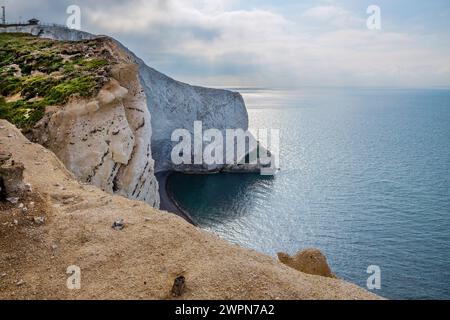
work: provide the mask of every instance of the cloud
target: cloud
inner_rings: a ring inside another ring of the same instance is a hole
[[[424,83],[450,83],[450,74],[446,71],[449,59],[432,48],[422,47],[421,39],[404,33],[370,31],[365,26],[365,20],[340,7],[333,5],[311,7],[303,12],[299,21],[291,21],[278,12],[260,9],[245,10],[232,8],[233,1],[201,1],[189,0],[153,1],[135,1],[130,4],[118,5],[108,10],[92,10],[87,13],[92,23],[110,32],[122,35],[137,34],[146,39],[147,48],[143,50],[149,63],[154,63],[170,73],[183,79],[199,83],[210,82],[215,85],[272,85],[277,86],[298,85],[417,85]]]
[[[302,7],[300,14],[290,15],[278,1],[269,6],[256,5],[244,7],[242,2],[234,0],[130,0],[126,2],[115,0],[109,1],[107,6],[104,1],[78,0],[82,10],[83,28],[88,31],[115,36],[151,66],[180,80],[203,85],[293,86],[310,85],[334,85],[413,86],[450,85],[450,43],[442,35],[430,34],[413,34],[407,29],[400,31],[385,27],[380,31],[367,30],[365,20],[366,14],[365,10],[357,14],[332,2],[327,5]],[[72,3],[68,0],[58,1],[58,6],[52,6],[47,0],[35,0],[33,8],[40,5],[45,9],[47,20],[53,16],[58,23],[65,14],[64,6]],[[22,9],[27,7],[25,0],[16,0],[10,4]]]
[[[351,12],[339,7],[331,5],[325,6],[319,6],[310,8],[305,11],[302,15],[303,17],[311,22],[315,22],[326,23],[335,27],[353,27],[364,24],[364,20],[359,18],[355,17]]]

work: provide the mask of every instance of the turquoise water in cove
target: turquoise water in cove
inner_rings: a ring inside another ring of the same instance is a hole
[[[292,254],[303,248],[316,247],[325,253],[332,269],[339,277],[365,287],[368,276],[366,270],[369,265],[378,265],[381,269],[381,290],[374,291],[388,298],[405,299],[450,299],[450,90],[350,89],[309,89],[294,91],[248,89],[240,90],[247,104],[251,128],[277,128],[281,130],[280,160],[281,170],[275,177],[264,177],[254,174],[227,174],[200,176],[178,174],[171,176],[167,185],[178,201],[202,227],[232,242],[274,256],[281,250]]]

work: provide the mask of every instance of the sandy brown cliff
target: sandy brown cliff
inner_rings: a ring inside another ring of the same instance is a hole
[[[186,287],[181,299],[377,299],[378,297],[356,286],[340,280],[304,274],[288,267],[265,255],[233,245],[193,226],[176,216],[153,208],[147,204],[108,194],[93,186],[80,184],[53,153],[39,145],[30,143],[16,128],[4,120],[0,120],[0,153],[6,156],[4,161],[22,163],[24,167],[24,190],[14,195],[20,198],[16,203],[0,200],[0,299],[10,298],[99,299],[170,299],[174,280],[182,274],[185,278]],[[73,265],[80,266],[82,274],[80,290],[70,290],[66,288],[67,267]],[[120,230],[111,229],[113,222],[122,219],[126,228]]]

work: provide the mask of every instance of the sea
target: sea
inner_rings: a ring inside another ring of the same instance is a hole
[[[232,88],[242,94],[248,110],[251,129],[280,129],[280,171],[273,177],[256,174],[172,175],[168,181],[168,188],[178,202],[198,223],[200,227],[241,246],[276,257],[277,252],[295,253],[306,248],[319,248],[326,256],[331,268],[339,278],[349,281],[389,299],[450,299],[450,90],[441,88],[429,89],[370,88],[308,88],[292,90],[249,88]],[[373,283],[370,266],[379,267],[380,290],[366,285]]]

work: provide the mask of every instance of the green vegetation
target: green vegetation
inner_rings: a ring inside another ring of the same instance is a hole
[[[24,130],[31,129],[43,116],[47,105],[64,105],[70,97],[76,95],[86,97],[94,96],[102,86],[109,73],[110,62],[95,49],[100,45],[97,40],[74,42],[62,42],[42,39],[24,34],[12,34],[0,33],[0,118],[4,118]]]
[[[7,103],[4,98],[0,98],[0,118],[3,118],[16,125],[17,127],[25,129],[30,129],[37,122],[43,117],[45,109],[45,102],[43,101],[30,102],[22,100]]]

